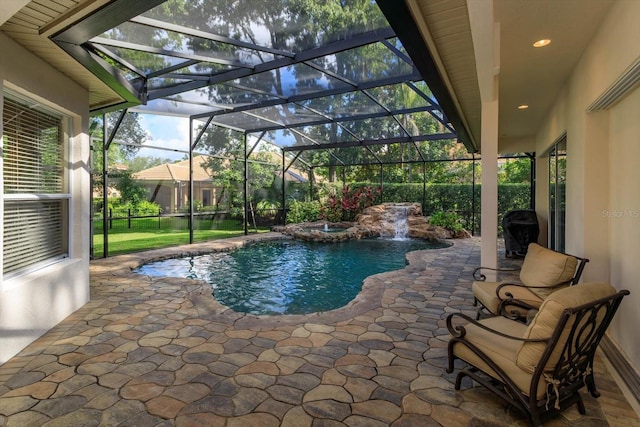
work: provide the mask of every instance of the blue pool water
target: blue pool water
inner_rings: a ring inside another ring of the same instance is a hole
[[[448,246],[444,243],[436,243],[413,239],[366,239],[327,244],[289,240],[256,243],[230,252],[165,260],[144,265],[137,269],[138,273],[152,276],[181,277],[203,280],[211,284],[215,298],[222,304],[236,311],[254,314],[303,314],[330,310],[344,306],[359,293],[365,278],[377,273],[404,268],[406,251],[440,248]]]

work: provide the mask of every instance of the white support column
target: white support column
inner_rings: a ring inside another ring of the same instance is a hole
[[[482,129],[481,133],[482,149],[481,165],[482,169],[481,206],[481,265],[495,268],[497,264],[497,244],[498,214],[497,209],[498,205],[497,182],[498,130],[498,99],[482,103]]]
[[[481,210],[481,265],[487,267],[497,267],[497,200],[498,115],[499,99],[498,77],[500,72],[500,26],[494,19],[494,0],[476,0],[467,3],[475,56],[478,81],[482,105],[481,132],[481,163],[482,167]]]

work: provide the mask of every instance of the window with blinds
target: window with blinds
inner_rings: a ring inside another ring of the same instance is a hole
[[[3,103],[3,128],[2,145],[3,167],[3,201],[4,205],[3,228],[3,274],[14,273],[30,267],[36,267],[64,257],[68,255],[67,233],[69,196],[66,192],[65,171],[64,163],[65,159],[63,117],[40,107],[34,102],[4,93]]]

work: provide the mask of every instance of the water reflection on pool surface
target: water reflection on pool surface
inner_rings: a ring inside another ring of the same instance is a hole
[[[363,239],[328,244],[289,240],[262,242],[250,245],[230,252],[209,254],[161,261],[143,265],[135,271],[149,276],[182,277],[203,280],[211,284],[215,298],[221,303],[236,311],[254,314],[305,314],[330,310],[344,306],[360,292],[364,278],[374,274],[403,268],[406,264],[405,255],[409,251],[447,247],[449,244],[413,239]]]

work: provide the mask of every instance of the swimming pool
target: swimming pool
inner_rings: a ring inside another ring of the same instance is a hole
[[[158,261],[141,266],[135,272],[151,276],[180,277],[203,280],[211,284],[215,298],[222,304],[238,312],[254,314],[305,314],[330,310],[344,306],[360,292],[364,278],[375,274],[402,268],[406,265],[405,254],[410,251],[448,247],[448,244],[414,239],[362,239],[329,244],[287,240],[260,242],[230,252],[210,254]]]

